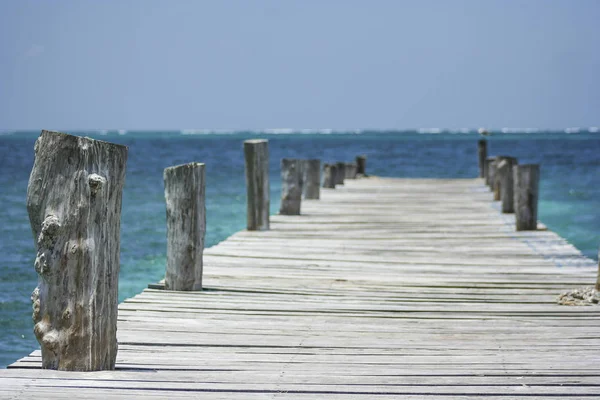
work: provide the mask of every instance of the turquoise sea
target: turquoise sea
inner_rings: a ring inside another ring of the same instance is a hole
[[[259,137],[269,139],[271,184],[271,212],[276,213],[279,205],[279,160],[284,157],[319,158],[324,161],[352,161],[357,154],[368,155],[367,172],[372,175],[401,177],[471,178],[477,176],[477,141],[479,137],[475,131],[362,131],[350,132],[273,130],[260,132],[209,132],[203,131],[135,132],[120,131],[68,132],[123,144],[129,146],[126,182],[123,197],[119,299],[129,298],[144,289],[148,283],[160,280],[164,273],[166,254],[166,234],[163,178],[163,169],[169,166],[195,161],[206,163],[207,225],[206,246],[212,246],[245,226],[245,189],[242,141]],[[521,163],[541,163],[541,193],[539,217],[550,228],[570,241],[588,257],[596,259],[600,236],[600,134],[597,129],[573,130],[557,132],[524,132],[514,131],[496,132],[488,138],[490,155],[515,155]],[[40,132],[0,132],[0,368],[39,348],[32,332],[30,296],[38,281],[33,266],[35,250],[25,205],[26,189],[33,162],[33,145]]]

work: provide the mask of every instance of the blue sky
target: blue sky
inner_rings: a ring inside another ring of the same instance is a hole
[[[353,128],[401,129],[425,127],[542,127],[599,126],[600,115],[600,1],[474,0],[363,1],[341,0],[87,1],[56,1],[0,0],[0,129],[174,129]]]

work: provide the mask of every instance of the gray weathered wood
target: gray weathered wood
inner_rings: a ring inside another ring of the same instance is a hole
[[[496,157],[488,157],[488,173],[486,183],[489,187],[492,192],[494,189],[496,167],[497,169]]]
[[[335,188],[335,184],[337,177],[337,169],[336,165],[332,164],[326,164],[328,163],[324,164],[323,173],[323,188]]]
[[[303,180],[303,160],[295,159],[289,159],[285,158],[281,160],[281,193],[280,214],[285,215],[300,215]]]
[[[485,161],[487,157],[487,140],[483,139],[482,139],[478,141],[478,155],[479,177],[484,179],[485,175]]]
[[[39,276],[39,284],[32,294],[34,333],[41,346],[43,367],[51,369],[85,371],[114,369],[117,352],[116,326],[117,320],[121,206],[127,151],[125,146],[43,130],[35,145],[35,159],[27,191],[27,205],[31,226],[37,249],[35,268]]]
[[[366,168],[367,156],[365,155],[360,155],[356,157],[357,171],[357,175],[366,176]]]
[[[202,290],[202,275],[204,242],[206,227],[205,187],[205,165],[201,163],[190,163],[182,165],[166,168],[164,173],[167,231],[167,260],[165,282],[165,289],[170,290],[186,291],[195,290]]]
[[[269,163],[268,140],[254,139],[244,141],[245,168],[247,195],[247,230],[269,230],[270,201],[269,174]]]
[[[305,199],[319,199],[320,195],[321,170],[320,165],[321,164],[319,159],[310,159],[305,161],[305,166],[303,188],[303,195]]]
[[[346,173],[346,163],[344,162],[336,162],[336,179],[335,184],[338,185],[343,185]]]
[[[518,164],[517,159],[513,157],[502,156],[497,160],[496,181],[496,185],[493,199],[501,201],[501,211],[504,213],[514,213],[514,187],[513,170],[514,166]]]
[[[356,179],[357,173],[357,164],[355,163],[346,163],[345,168],[345,179]]]
[[[516,222],[516,231],[529,230],[537,230],[538,203],[540,171],[539,165],[535,164],[526,164],[524,165],[516,165],[513,169],[514,191],[514,202]]]

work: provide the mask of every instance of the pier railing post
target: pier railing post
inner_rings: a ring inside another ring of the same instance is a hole
[[[345,179],[356,179],[357,164],[355,163],[346,163],[345,166]]]
[[[539,165],[535,164],[528,164],[526,165],[517,165],[513,168],[514,190],[514,202],[516,221],[516,231],[529,230],[537,230],[537,225],[539,186],[540,172]]]
[[[487,157],[487,140],[482,139],[478,141],[478,155],[479,177],[484,179],[485,175],[485,161]]]
[[[335,188],[335,183],[337,175],[336,166],[331,164],[324,164],[323,173],[323,188],[331,188],[331,189]]]
[[[301,200],[303,189],[302,169],[303,160],[295,159],[289,159],[285,158],[281,160],[281,194],[280,215],[300,215]]]
[[[167,234],[167,261],[165,283],[165,289],[183,291],[202,290],[202,278],[204,242],[206,227],[205,189],[205,165],[201,163],[190,163],[184,165],[169,167],[164,170],[164,179],[166,206]]]
[[[514,166],[518,164],[517,159],[513,157],[508,157],[502,156],[497,163],[495,196],[501,201],[501,209],[502,213],[514,213],[514,187],[513,170]]]
[[[320,165],[321,164],[319,159],[310,159],[305,161],[305,169],[303,187],[303,193],[305,199],[320,199],[321,170]]]
[[[336,179],[335,184],[338,185],[343,185],[344,183],[345,176],[346,172],[346,163],[344,162],[337,162],[336,165]]]
[[[367,156],[365,155],[360,155],[356,157],[357,172],[356,170],[356,175],[366,176],[366,168]]]
[[[120,263],[120,220],[127,151],[125,146],[43,130],[35,145],[35,159],[27,190],[27,207],[37,252],[34,266],[39,276],[38,286],[32,293],[34,332],[41,347],[43,368],[76,371],[114,370],[117,351],[117,337],[118,280]]]
[[[244,141],[245,168],[247,195],[247,230],[269,230],[270,199],[269,178],[269,164],[268,141],[260,139],[254,139]]]

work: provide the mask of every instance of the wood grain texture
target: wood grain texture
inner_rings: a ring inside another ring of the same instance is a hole
[[[280,164],[281,168],[281,200],[279,213],[282,215],[300,215],[303,186],[304,160],[284,158],[282,159]]]
[[[167,231],[167,262],[165,280],[165,287],[169,290],[202,290],[202,278],[204,242],[206,229],[205,181],[205,165],[201,163],[190,163],[182,165],[166,168],[164,173]]]
[[[325,165],[324,163],[323,174],[323,188],[329,188],[333,189],[335,188],[335,184],[337,177],[337,169],[336,165],[326,163]]]
[[[598,265],[552,231],[515,231],[514,216],[501,213],[490,192],[479,180],[370,178],[346,181],[344,186],[321,192],[320,202],[305,201],[302,216],[272,215],[270,231],[240,231],[205,252],[204,292],[177,292],[149,289],[119,305],[119,353],[116,371],[71,375],[39,370],[39,350],[0,373],[0,393],[21,399],[33,394],[50,397],[73,396],[96,398],[121,397],[335,399],[403,398],[408,399],[459,398],[463,399],[506,398],[592,398],[600,396],[600,368],[596,356],[600,343],[597,331],[600,308],[557,306],[555,298],[562,290],[592,284]]]
[[[310,159],[305,161],[305,169],[303,187],[303,198],[313,200],[320,199],[321,169],[321,163],[319,159]]]
[[[538,202],[539,194],[539,189],[540,169],[538,164],[527,164],[525,165],[516,165],[513,169],[514,191],[514,201],[516,224],[516,230],[520,231],[525,230],[533,230],[537,229]]]
[[[270,198],[269,173],[269,162],[268,141],[261,139],[253,139],[244,141],[245,170],[247,195],[247,230],[269,230]]]
[[[127,147],[52,131],[43,131],[35,144],[35,159],[28,186],[27,205],[31,226],[37,249],[35,268],[39,277],[39,284],[32,294],[34,331],[42,350],[43,368],[83,371],[113,369],[117,352],[116,331],[117,319],[121,205],[127,155]]]

